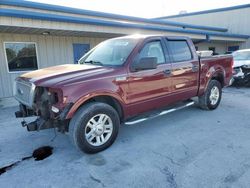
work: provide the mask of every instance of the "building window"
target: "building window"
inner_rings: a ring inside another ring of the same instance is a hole
[[[216,53],[216,48],[214,47],[209,47],[208,49],[209,51],[213,51],[213,55],[217,54]]]
[[[239,46],[229,46],[228,48],[228,52],[233,52],[239,50]]]
[[[36,48],[36,44],[35,43],[27,42],[5,42],[4,44],[9,72],[25,71],[36,70],[38,69],[37,58]]]
[[[174,41],[170,40],[172,41],[168,41],[168,44],[170,49],[172,53],[172,55],[174,62],[187,61],[191,60],[192,58],[192,54],[188,45],[186,41]]]

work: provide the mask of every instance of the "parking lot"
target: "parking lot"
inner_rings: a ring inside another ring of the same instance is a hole
[[[4,101],[0,101],[0,168],[7,166],[28,156],[32,155],[33,150],[41,146],[53,146],[53,154],[44,160],[36,161],[32,158],[19,163],[0,175],[0,187],[139,187],[193,187],[249,187],[250,181],[250,88],[226,88],[223,92],[222,102],[218,109],[213,111],[204,111],[194,106],[144,122],[133,125],[126,125],[122,126],[116,142],[107,150],[97,154],[89,155],[78,152],[71,144],[68,136],[58,133],[55,139],[53,130],[48,130],[37,132],[27,132],[20,124],[21,120],[14,118],[15,106],[3,105]]]

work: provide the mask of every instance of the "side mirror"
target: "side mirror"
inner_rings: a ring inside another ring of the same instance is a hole
[[[132,66],[132,70],[135,71],[145,70],[156,69],[157,67],[157,58],[155,57],[146,57],[142,58],[138,61],[133,64]]]

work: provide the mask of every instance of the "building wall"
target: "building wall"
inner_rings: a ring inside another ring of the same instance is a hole
[[[167,18],[164,20],[168,20],[180,22],[192,24],[204,25],[206,26],[223,27],[228,28],[228,32],[230,33],[245,34],[250,35],[250,23],[249,19],[250,11],[250,7],[246,8],[232,10],[212,13],[201,14],[186,16],[171,18]],[[249,38],[246,42],[238,43],[238,44],[241,50],[242,49],[250,48],[250,40]],[[206,49],[209,48],[207,44]],[[203,48],[205,48],[204,44],[203,46],[202,44]]]
[[[9,73],[7,64],[6,59],[4,47],[4,42],[36,42],[37,52],[38,67],[43,68],[56,65],[72,63],[74,62],[73,57],[73,43],[83,43],[90,44],[91,49],[93,47],[107,38],[80,37],[60,36],[29,35],[0,33],[0,98],[12,96],[13,84],[14,79],[25,72],[13,73]]]
[[[207,49],[210,47],[215,47],[216,51],[216,53],[223,54],[227,51],[227,47],[226,44],[222,43],[200,43],[194,46],[197,46],[199,51],[209,50]]]
[[[187,23],[210,26],[223,27],[228,28],[229,33],[246,34],[250,35],[250,23],[249,19],[250,11],[250,7],[246,8],[232,10],[210,13],[186,16],[170,18],[166,18],[166,20],[170,20],[175,21]]]
[[[243,49],[250,48],[250,38],[245,42],[240,44],[240,49]]]
[[[216,53],[223,54],[228,51],[228,47],[231,46],[237,46],[241,47],[241,46],[246,44],[247,43],[235,42],[229,42],[225,41],[223,42],[214,41],[210,42],[204,42],[194,45],[198,47],[198,50],[202,51],[203,50],[208,50],[209,47],[215,47],[216,49]]]

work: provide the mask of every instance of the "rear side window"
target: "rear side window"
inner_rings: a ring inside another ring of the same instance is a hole
[[[181,41],[177,40],[179,41],[168,41],[168,44],[170,49],[172,53],[173,60],[174,62],[187,61],[192,59],[192,54],[188,45],[186,41]]]

